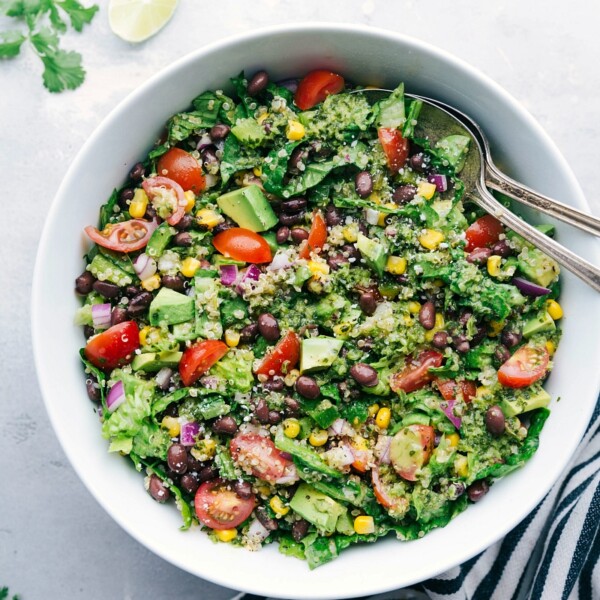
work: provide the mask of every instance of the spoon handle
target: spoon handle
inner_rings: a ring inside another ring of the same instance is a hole
[[[499,170],[487,156],[486,167],[486,186],[512,198],[520,203],[572,225],[596,236],[600,236],[600,219],[590,214],[583,212],[537,192],[526,186],[512,179]]]
[[[473,195],[472,199],[488,212],[494,216],[505,225],[520,235],[526,240],[533,244],[546,254],[589,285],[595,290],[600,292],[600,269],[580,257],[518,217],[507,209],[499,202],[480,184],[477,188],[478,195]]]

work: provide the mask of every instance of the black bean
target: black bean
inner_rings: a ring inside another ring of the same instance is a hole
[[[358,223],[358,228],[359,232],[366,236],[369,234],[367,225],[364,222],[360,221]]]
[[[105,281],[96,280],[93,284],[93,290],[97,292],[106,298],[114,298],[120,295],[120,290],[119,286],[109,282]]]
[[[259,422],[266,425],[269,421],[269,408],[264,398],[259,398],[255,405],[254,412]]]
[[[486,495],[489,490],[489,484],[484,480],[478,480],[473,483],[467,488],[467,494],[469,498],[472,502],[478,502]]]
[[[283,226],[291,227],[291,226],[299,224],[304,221],[304,213],[300,213],[292,214],[285,214],[283,213],[279,215],[279,223]]]
[[[464,311],[459,317],[459,323],[464,327],[466,327],[468,323],[472,316],[473,316],[471,312],[467,311]]]
[[[219,474],[217,469],[214,466],[210,465],[201,468],[198,472],[198,480],[201,482],[208,481],[216,478]]]
[[[494,437],[499,437],[505,432],[505,416],[499,405],[493,405],[487,409],[485,416],[485,423],[487,431]]]
[[[230,131],[230,127],[228,125],[221,123],[216,123],[211,129],[209,133],[212,140],[217,141],[225,139],[229,135]]]
[[[307,199],[300,197],[285,201],[281,203],[281,209],[284,213],[289,214],[294,214],[299,212],[305,209],[307,205]]]
[[[312,151],[318,156],[323,158],[331,155],[332,149],[328,146],[321,140],[314,140],[309,143],[309,145]]]
[[[124,293],[126,297],[131,298],[135,296],[141,292],[141,288],[137,286],[133,285],[129,285],[125,287]]]
[[[174,245],[181,247],[190,247],[193,243],[193,239],[190,233],[186,231],[184,231],[176,234],[173,240]]]
[[[133,182],[137,182],[141,180],[145,173],[144,165],[140,162],[137,162],[132,168],[129,173],[129,177]]]
[[[320,388],[316,380],[311,377],[305,375],[301,375],[297,380],[295,384],[295,388],[298,394],[306,398],[311,399],[316,399],[320,394]]]
[[[478,265],[482,265],[486,263],[488,258],[491,256],[492,252],[489,248],[476,248],[469,253],[466,258],[467,262]]]
[[[349,260],[354,258],[354,262],[360,260],[361,256],[360,252],[357,247],[351,244],[347,244],[342,247],[342,252],[347,256]]]
[[[170,497],[170,493],[168,489],[160,478],[154,474],[152,474],[149,479],[148,491],[153,498],[158,502],[163,503],[167,501]]]
[[[153,297],[151,293],[146,291],[143,291],[131,299],[128,305],[127,312],[130,317],[135,317],[143,314],[148,307],[152,301]]]
[[[278,529],[278,524],[276,520],[270,517],[265,507],[261,506],[256,509],[256,515],[261,524],[269,531],[274,531]]]
[[[86,389],[89,399],[95,402],[99,402],[101,399],[100,388],[96,378],[91,376],[86,379]]]
[[[510,352],[507,347],[501,344],[496,347],[494,354],[497,361],[501,364],[507,361],[511,356]]]
[[[233,489],[236,494],[242,499],[250,499],[253,495],[252,485],[247,481],[241,480],[237,480],[233,485]]]
[[[258,318],[258,332],[269,342],[274,342],[278,340],[280,336],[280,328],[277,320],[271,313],[263,313]]]
[[[503,331],[502,336],[501,334],[501,339],[503,343],[507,348],[511,348],[519,344],[522,338],[522,334],[516,331],[512,331]]]
[[[257,337],[259,330],[257,323],[252,323],[242,328],[240,332],[240,343],[248,344],[252,342]]]
[[[247,87],[247,92],[249,96],[255,96],[266,88],[269,82],[269,78],[267,72],[262,70],[254,74],[254,75],[249,81]]]
[[[325,212],[325,218],[327,225],[331,227],[336,226],[341,224],[343,220],[343,217],[339,209],[332,204],[331,204],[326,207]]]
[[[310,233],[306,229],[299,227],[292,228],[290,233],[292,241],[297,244],[299,244],[303,241],[308,239]]]
[[[300,171],[300,165],[306,162],[309,153],[307,149],[302,147],[296,147],[293,151],[288,162],[288,172],[292,174],[298,174]]]
[[[355,175],[355,189],[358,195],[362,198],[366,198],[372,193],[373,189],[373,180],[371,174],[367,171],[361,171]]]
[[[194,220],[192,216],[189,214],[185,214],[181,219],[175,226],[175,228],[179,231],[185,231],[191,228],[193,224]]]
[[[279,423],[282,419],[282,416],[280,412],[275,410],[271,410],[273,411],[269,411],[269,424],[275,425]]]
[[[278,244],[282,244],[288,241],[288,240],[290,236],[290,230],[288,227],[284,226],[278,229],[276,233],[276,240]]]
[[[181,444],[175,443],[170,446],[167,453],[167,463],[170,469],[176,473],[181,475],[187,471],[187,449]]]
[[[268,391],[279,392],[283,390],[284,386],[284,380],[280,377],[276,377],[263,382],[263,389]]]
[[[180,479],[180,485],[186,493],[191,495],[195,494],[199,486],[199,481],[198,476],[192,473],[187,473],[182,475]]]
[[[86,339],[87,339],[94,335],[95,331],[93,327],[89,325],[84,325],[83,328],[83,332]]]
[[[298,401],[291,397],[287,397],[284,399],[285,407],[285,411],[287,415],[291,416],[295,416],[299,413],[300,407]]]
[[[192,454],[188,454],[188,460],[187,458],[188,466],[187,472],[193,472],[197,473],[202,470],[203,466],[204,466],[202,462],[196,459]]]
[[[218,165],[220,161],[216,153],[217,148],[213,145],[209,145],[201,151],[201,158],[203,165],[207,171],[211,171],[211,167]]]
[[[364,363],[356,363],[351,368],[349,372],[351,376],[357,383],[363,387],[374,387],[379,383],[378,372],[372,367]]]
[[[123,307],[117,306],[112,309],[111,314],[111,326],[121,323],[128,320],[127,310]]]
[[[422,305],[419,314],[419,321],[422,326],[427,330],[432,330],[435,325],[435,306],[433,301],[429,300]]]
[[[75,290],[78,294],[83,295],[87,295],[92,291],[94,282],[97,280],[89,271],[84,271],[80,276],[76,278],[75,283]]]
[[[416,187],[410,184],[406,184],[398,187],[393,193],[392,198],[395,203],[399,204],[403,204],[411,201],[415,196],[417,191]]]
[[[159,223],[160,221],[161,223],[161,219],[159,219],[157,215],[156,210],[152,204],[148,203],[144,216],[146,220],[151,221],[157,219]]]
[[[233,223],[234,222],[228,219],[227,219],[222,222],[216,225],[212,230],[213,235],[215,235],[224,231],[228,230],[237,226],[237,225]]]
[[[500,240],[493,245],[491,251],[492,255],[497,255],[505,258],[511,255],[513,251],[509,244],[506,240]]]
[[[309,522],[303,519],[299,520],[294,522],[292,526],[292,536],[295,541],[300,542],[307,535],[309,526]]]
[[[445,331],[439,331],[434,334],[432,341],[433,346],[439,349],[443,349],[447,347],[448,343],[448,333]]]
[[[481,325],[482,326],[477,326],[475,333],[470,341],[470,346],[471,348],[475,347],[481,343],[485,339],[487,335],[487,331],[485,326]]]
[[[215,421],[212,426],[213,430],[218,433],[234,434],[237,430],[238,426],[234,418],[230,416],[223,416]]]
[[[410,157],[409,162],[410,167],[415,171],[420,172],[424,172],[426,169],[426,160],[425,155],[421,152],[420,152]]]
[[[349,263],[348,258],[341,253],[338,253],[331,255],[327,258],[327,262],[329,266],[332,270],[338,270],[342,266]]]
[[[123,188],[119,194],[119,198],[118,202],[120,207],[124,210],[129,210],[129,205],[134,196],[134,190],[130,188]]]
[[[464,335],[461,334],[453,336],[453,344],[457,352],[464,354],[470,350],[470,344]]]
[[[162,286],[179,292],[185,292],[185,281],[182,276],[178,275],[162,275],[161,282]]]
[[[452,482],[448,487],[448,496],[450,500],[454,500],[458,499],[462,495],[463,495],[466,489],[464,483],[460,482]]]
[[[374,293],[370,291],[368,291],[361,294],[359,298],[359,305],[361,309],[365,314],[370,316],[374,314],[377,308],[377,300]]]

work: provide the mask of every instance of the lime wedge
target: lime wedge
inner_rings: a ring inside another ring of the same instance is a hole
[[[172,16],[179,0],[110,0],[108,9],[109,23],[111,30],[122,39],[129,42],[141,42],[151,37],[166,25]]]

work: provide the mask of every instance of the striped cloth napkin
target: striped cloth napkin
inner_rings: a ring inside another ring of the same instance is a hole
[[[515,528],[504,538],[477,556],[463,564],[411,588],[369,597],[364,600],[600,600],[600,402],[599,398],[589,426],[576,454],[562,476],[538,506]],[[266,598],[247,594],[239,594],[231,600],[267,600]]]

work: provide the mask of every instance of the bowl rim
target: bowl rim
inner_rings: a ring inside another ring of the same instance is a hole
[[[61,199],[73,180],[89,150],[111,125],[116,118],[161,81],[166,74],[173,74],[208,55],[216,53],[232,45],[241,45],[260,38],[288,33],[319,32],[346,33],[407,44],[426,54],[451,64],[488,88],[526,121],[529,127],[537,133],[562,168],[562,172],[571,185],[573,205],[589,211],[590,207],[572,170],[556,145],[533,116],[506,90],[483,72],[448,51],[414,37],[388,29],[358,24],[344,23],[314,22],[310,21],[257,28],[240,34],[231,35],[196,49],[165,66],[124,97],[101,121],[79,150],[67,171],[51,203],[37,250],[31,291],[31,326],[35,369],[44,404],[54,430],[58,432],[58,416],[49,395],[45,390],[42,365],[41,340],[43,325],[40,308],[43,303],[40,274],[44,252],[50,241],[50,225],[54,222],[63,203]],[[114,514],[109,504],[96,494],[93,479],[73,458],[67,450],[66,441],[57,435],[62,448],[79,478],[94,498],[120,527],[138,542],[171,564],[190,572],[162,547],[144,540],[130,523]],[[304,593],[295,597],[323,600],[354,597],[390,591],[398,587],[387,578],[385,583],[376,584],[340,595]],[[454,558],[439,566],[429,577],[437,575],[469,559],[490,546],[510,531],[508,530],[487,538],[485,544],[460,554],[458,561]],[[555,480],[551,484],[531,491],[528,501],[522,503],[520,512],[513,517],[514,527],[533,510],[554,484]],[[560,472],[567,465],[582,438],[595,405],[590,401],[584,425],[578,433],[577,442],[563,457]],[[268,589],[249,581],[242,587],[246,592],[278,598],[289,598],[276,590]],[[225,587],[231,587],[231,582],[225,577],[208,572],[192,574]],[[586,250],[596,259],[600,259],[600,246],[589,244]],[[595,389],[600,391],[600,371],[595,376],[596,382]],[[410,580],[407,584],[405,576],[400,585],[412,585],[421,579]]]

